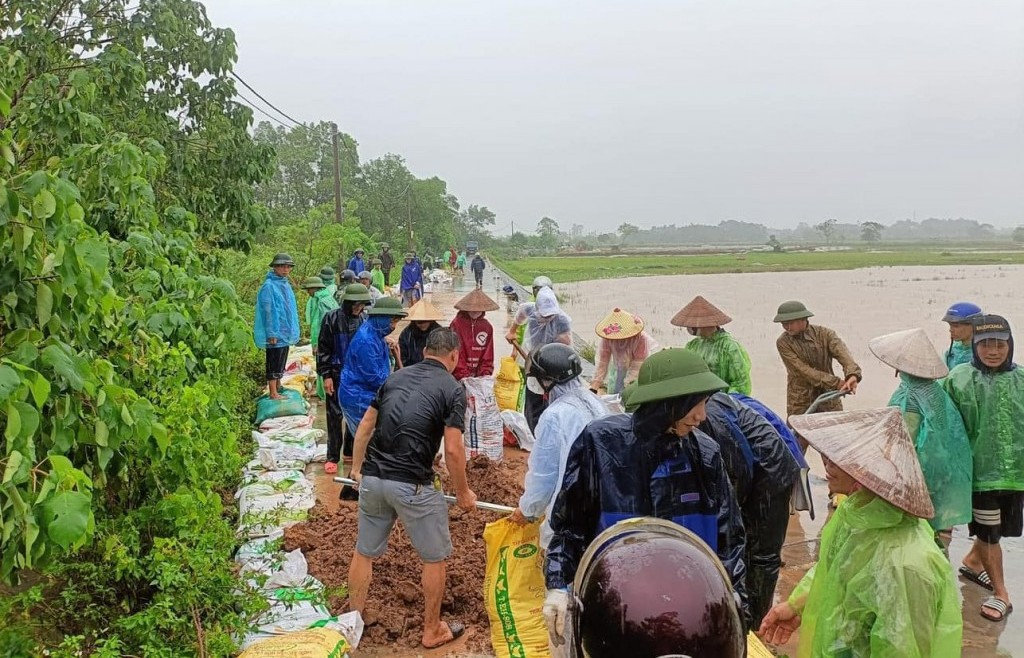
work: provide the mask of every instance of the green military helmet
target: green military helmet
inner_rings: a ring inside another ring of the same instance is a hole
[[[294,262],[292,258],[289,254],[284,252],[281,252],[276,254],[270,264],[270,267],[285,265],[290,265],[294,266]]]
[[[411,252],[406,252],[404,256],[404,259],[409,260],[413,259],[415,255]]]
[[[380,246],[382,250],[388,250],[391,248],[390,247],[389,243],[385,242],[382,242]]]
[[[728,384],[711,372],[702,357],[695,352],[681,348],[669,348],[656,353],[647,358],[640,367],[636,381],[625,388],[622,394],[622,402],[628,411],[634,411],[639,405],[649,402],[674,398],[697,393],[710,393],[727,389]]]
[[[312,276],[306,278],[302,284],[302,288],[306,290],[317,289],[322,289],[326,288],[322,278],[318,276]]]
[[[368,315],[379,315],[401,317],[405,317],[408,313],[403,309],[401,301],[393,297],[382,297],[376,301],[373,307],[368,310]]]
[[[372,299],[368,289],[364,284],[354,283],[349,285],[345,288],[343,301],[360,302],[370,302]]]
[[[778,323],[786,322],[813,317],[814,314],[808,310],[804,304],[799,301],[791,300],[782,303],[779,307],[773,322]]]
[[[335,270],[329,266],[324,266],[320,271],[319,275],[325,284],[328,285],[335,283]]]

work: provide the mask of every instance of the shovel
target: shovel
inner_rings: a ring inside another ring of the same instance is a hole
[[[477,502],[476,507],[482,510],[505,514],[510,514],[514,512],[516,508],[502,505],[485,502]],[[358,487],[358,483],[350,478],[340,477],[336,477],[332,479],[336,482],[353,487]],[[456,497],[448,495],[443,495],[446,502],[452,504],[456,504]]]

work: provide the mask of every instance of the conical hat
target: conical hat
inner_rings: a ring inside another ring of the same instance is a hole
[[[705,327],[716,327],[724,325],[732,321],[732,318],[716,307],[701,296],[697,296],[677,313],[671,320],[671,324],[675,326],[696,328]]]
[[[645,327],[642,318],[615,307],[610,314],[597,323],[595,331],[598,336],[605,339],[618,340],[630,338],[640,334]]]
[[[478,288],[474,288],[473,290],[455,303],[454,307],[459,310],[471,312],[485,312],[499,309],[499,305],[485,293]]]
[[[437,307],[425,299],[422,299],[410,307],[406,319],[412,322],[424,321],[439,321],[444,319],[443,315]]]
[[[894,407],[878,409],[834,412],[790,416],[789,423],[813,447],[866,488],[895,506],[914,516],[927,519],[932,518],[935,513],[915,449],[899,409]]]
[[[948,368],[937,352],[923,329],[917,328],[888,334],[871,339],[868,344],[870,350],[879,360],[901,372],[925,379],[939,379],[949,374]]]

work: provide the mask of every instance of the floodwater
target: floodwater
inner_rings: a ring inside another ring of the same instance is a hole
[[[601,280],[555,285],[564,309],[573,319],[574,330],[589,340],[597,340],[592,327],[615,306],[642,315],[651,334],[662,347],[682,346],[691,338],[685,330],[671,326],[670,318],[696,295],[702,295],[734,319],[726,328],[745,346],[752,360],[753,395],[784,415],[786,375],[774,343],[782,328],[771,322],[779,303],[791,299],[801,299],[816,316],[810,321],[836,329],[865,373],[857,394],[844,400],[845,409],[884,407],[898,383],[892,370],[872,356],[866,344],[874,336],[915,327],[924,328],[940,351],[950,343],[946,326],[940,319],[951,302],[964,300],[976,302],[986,311],[1006,316],[1012,326],[1024,328],[1024,297],[1018,289],[1024,278],[1024,266],[997,266],[891,267],[838,271],[664,276],[616,280]],[[964,656],[1024,656],[1024,619],[1011,613],[1004,623],[994,624],[980,617],[979,608],[986,592],[976,585],[958,579],[964,615]],[[805,512],[792,518],[783,555],[785,565],[778,592],[786,596],[816,557],[818,535],[825,516],[827,497],[820,460],[809,459],[817,475],[814,492],[817,520],[812,522]],[[1012,597],[1024,606],[1024,543],[1019,539],[1003,541],[1007,583]],[[951,563],[957,565],[970,546],[966,527],[956,528],[950,551]],[[795,650],[795,643],[783,648],[783,652]]]

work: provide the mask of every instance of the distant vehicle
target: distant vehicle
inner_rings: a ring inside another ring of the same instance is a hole
[[[467,255],[473,255],[479,250],[479,246],[477,241],[467,241],[466,246],[466,251]]]

